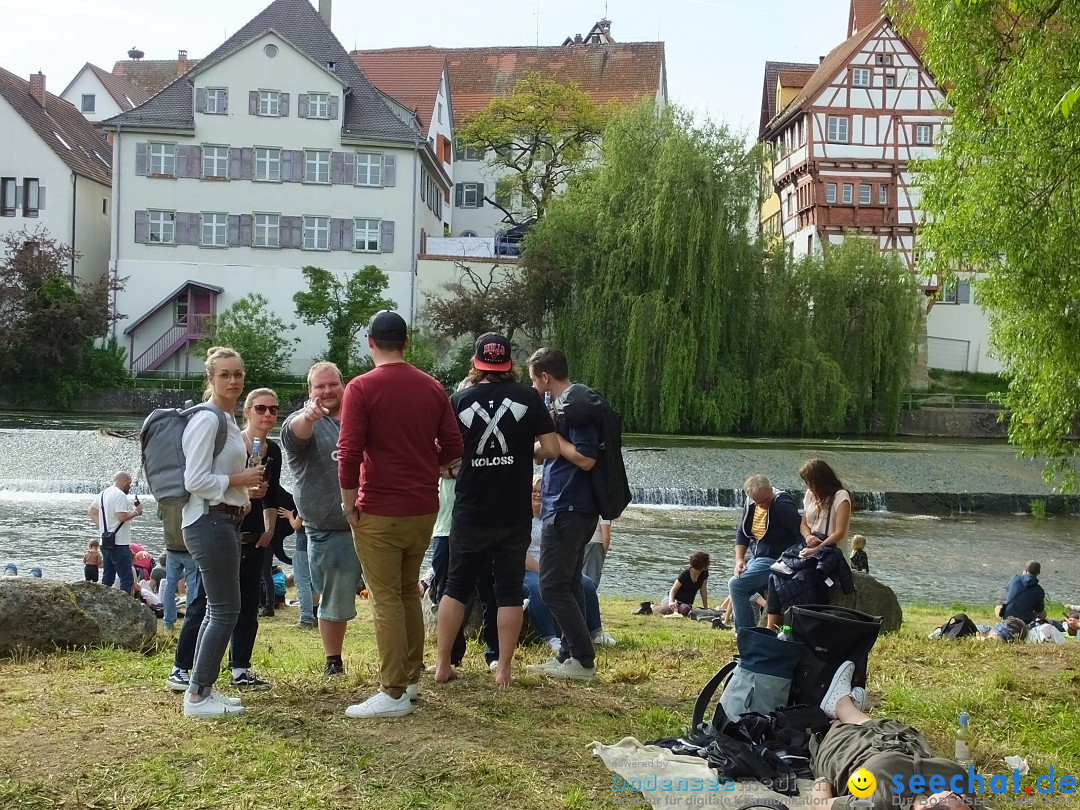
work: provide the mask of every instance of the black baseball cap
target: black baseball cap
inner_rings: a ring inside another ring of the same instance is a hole
[[[511,350],[510,340],[498,332],[489,332],[480,336],[476,342],[473,363],[477,369],[498,372],[510,371],[512,367]]]
[[[402,316],[395,312],[388,310],[381,310],[374,315],[368,324],[368,334],[373,340],[388,341],[400,341],[407,339],[407,325]]]

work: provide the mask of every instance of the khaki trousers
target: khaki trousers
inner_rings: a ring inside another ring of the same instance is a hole
[[[394,698],[399,698],[410,683],[418,682],[423,665],[424,625],[418,583],[422,561],[429,545],[436,514],[404,517],[384,517],[361,512],[358,525],[353,528],[354,545],[361,564],[372,610],[376,638],[380,659],[380,682],[382,690]]]

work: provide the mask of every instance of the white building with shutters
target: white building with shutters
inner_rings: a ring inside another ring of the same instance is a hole
[[[116,308],[129,319],[120,323],[133,371],[200,371],[202,362],[188,353],[192,343],[205,335],[208,320],[251,292],[265,296],[273,313],[297,326],[293,371],[300,374],[326,347],[325,330],[297,320],[292,296],[304,287],[303,266],[314,265],[337,272],[342,280],[364,266],[375,265],[390,277],[386,294],[410,322],[415,298],[415,264],[422,233],[442,233],[441,207],[426,201],[449,193],[450,180],[416,122],[381,95],[362,74],[307,0],[276,0],[226,42],[149,101],[105,123],[116,133],[112,270],[127,281]],[[439,195],[425,192],[434,183]]]

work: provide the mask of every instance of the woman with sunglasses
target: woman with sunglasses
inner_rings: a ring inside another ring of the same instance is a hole
[[[214,407],[197,412],[188,421],[183,434],[182,445],[186,461],[184,480],[189,496],[182,513],[182,526],[185,545],[198,566],[206,599],[206,614],[199,629],[194,662],[183,707],[184,716],[211,717],[244,712],[239,700],[221,695],[213,689],[240,608],[239,577],[240,550],[238,533],[240,522],[250,509],[249,488],[262,485],[262,469],[246,467],[247,453],[243,436],[235,422],[235,408],[243,389],[245,373],[242,357],[232,348],[211,347],[205,361],[207,384],[203,399]],[[216,445],[222,413],[226,424],[226,439],[219,451]]]
[[[240,611],[232,636],[229,658],[232,686],[257,692],[270,688],[270,683],[258,677],[251,667],[251,657],[259,625],[260,590],[267,587],[271,616],[274,596],[271,568],[273,555],[271,544],[276,524],[282,454],[279,446],[267,437],[276,423],[279,411],[278,398],[273,390],[266,388],[253,389],[247,396],[244,405],[245,426],[242,434],[250,458],[254,443],[258,439],[260,462],[264,473],[261,485],[250,490],[251,509],[240,525],[241,554],[239,571]]]

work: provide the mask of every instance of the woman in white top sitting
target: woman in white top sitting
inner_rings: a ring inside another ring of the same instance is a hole
[[[800,468],[799,474],[806,486],[803,512],[800,531],[807,546],[800,554],[807,556],[823,546],[838,546],[847,558],[846,540],[852,509],[851,494],[846,490],[829,464],[820,459],[811,459]]]
[[[243,392],[245,372],[241,356],[231,348],[211,347],[204,362],[208,383],[203,399],[225,414],[227,431],[226,440],[218,455],[213,454],[220,424],[219,415],[212,409],[205,409],[191,416],[184,431],[182,443],[186,461],[185,486],[190,494],[182,515],[183,537],[188,550],[198,565],[207,602],[206,616],[199,630],[194,663],[184,701],[185,716],[208,717],[244,711],[238,699],[224,696],[213,689],[240,609],[239,567],[240,562],[239,525],[250,507],[249,487],[256,487],[262,483],[262,467],[247,467],[247,448],[234,416],[238,399]]]

